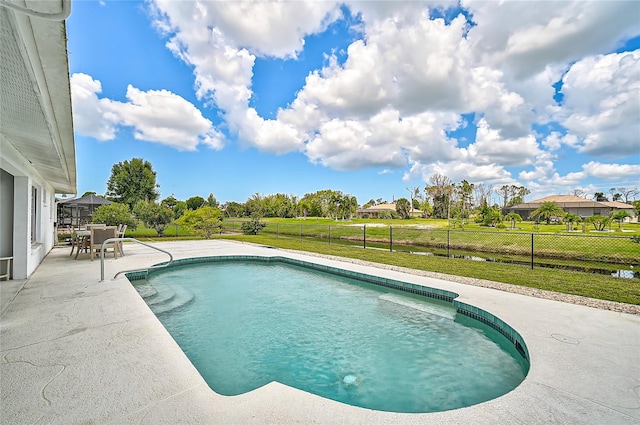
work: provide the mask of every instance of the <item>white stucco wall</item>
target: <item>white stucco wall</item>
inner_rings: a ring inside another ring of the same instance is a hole
[[[25,279],[35,270],[52,248],[54,244],[55,194],[52,186],[42,178],[35,168],[3,139],[0,146],[0,168],[13,177],[13,193],[9,190],[7,174],[3,174],[3,181],[0,185],[0,232],[1,246],[3,250],[2,256],[14,256],[13,279]],[[36,207],[36,220],[34,232],[32,231],[32,206]],[[35,187],[35,203],[33,196]],[[12,211],[12,216],[7,211]]]

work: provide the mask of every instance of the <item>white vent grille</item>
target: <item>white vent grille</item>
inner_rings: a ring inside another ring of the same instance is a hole
[[[37,18],[31,20],[16,14],[0,6],[0,129],[3,141],[11,144],[59,192],[73,193],[75,189],[75,148],[73,139],[67,58],[64,22],[52,22]]]

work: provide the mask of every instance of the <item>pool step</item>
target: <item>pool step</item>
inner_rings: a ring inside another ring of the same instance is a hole
[[[158,305],[166,303],[172,300],[176,295],[174,290],[170,286],[160,284],[152,285],[156,291],[155,294],[147,298],[145,298],[145,302],[150,306]]]
[[[184,288],[180,286],[177,286],[173,288],[174,290],[174,295],[169,301],[162,303],[157,303],[150,306],[151,310],[157,315],[169,312],[186,305],[193,301],[195,297],[193,293]]]
[[[160,284],[152,285],[148,283],[135,284],[135,288],[150,308],[156,315],[169,312],[175,309],[183,306],[191,302],[195,297],[190,291],[180,286],[176,286],[172,287]]]
[[[134,287],[139,294],[143,299],[146,299],[151,297],[157,294],[157,291],[154,286],[149,284],[150,283],[142,283],[138,284],[134,284]]]

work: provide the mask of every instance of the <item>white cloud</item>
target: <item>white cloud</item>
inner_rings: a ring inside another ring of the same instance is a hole
[[[225,1],[178,2],[171,0],[155,0],[154,4],[158,12],[169,20],[162,23],[165,29],[172,28],[186,44],[190,48],[207,39],[206,32],[217,33],[213,38],[223,37],[226,45],[240,50],[245,49],[257,55],[283,58],[294,57],[304,48],[304,36],[324,31],[327,26],[342,16],[337,2],[329,1],[287,1],[281,2],[247,1],[223,2]]]
[[[389,19],[377,21],[367,26],[365,38],[352,43],[347,50],[348,58],[342,66],[333,61],[324,69],[310,74],[298,98],[305,102],[317,105],[332,117],[339,116],[353,119],[370,117],[386,107],[396,109],[403,115],[411,115],[431,110],[445,110],[460,109],[466,99],[469,75],[468,65],[465,61],[466,43],[462,36],[466,22],[462,15],[447,26],[443,20],[430,20],[427,10],[422,10],[418,17]]]
[[[156,24],[169,36],[167,47],[194,70],[196,94],[219,110],[228,127],[241,144],[276,153],[302,151],[313,162],[344,171],[370,167],[390,169],[410,167],[404,179],[427,178],[437,172],[449,175],[454,181],[464,179],[491,184],[516,184],[512,171],[533,187],[553,185],[570,189],[589,177],[599,177],[587,168],[561,176],[553,166],[564,146],[588,156],[594,155],[628,156],[638,152],[640,52],[593,56],[607,52],[626,39],[640,33],[636,2],[546,1],[544,7],[530,2],[462,2],[476,26],[472,26],[462,14],[448,21],[431,19],[428,7],[456,7],[457,2],[346,2],[352,16],[359,15],[357,31],[363,36],[347,47],[345,61],[328,53],[328,63],[321,69],[311,69],[291,104],[280,108],[274,120],[263,119],[250,105],[256,57],[296,60],[305,47],[305,37],[325,31],[329,24],[343,17],[336,2],[182,2],[155,0]],[[447,133],[462,126],[462,114],[475,113],[479,124],[475,140],[462,149]],[[564,103],[556,105],[553,85],[563,77]],[[553,124],[554,133],[537,135],[535,125]],[[104,120],[100,131],[107,136],[115,128]],[[139,134],[151,135],[152,131],[146,127]]]
[[[406,165],[406,158],[449,161],[459,155],[454,141],[447,138],[443,129],[449,126],[457,125],[457,115],[442,113],[428,113],[402,118],[397,110],[386,109],[366,120],[347,120],[335,118],[321,125],[319,131],[306,145],[306,153],[312,161],[341,170],[353,170],[368,167],[402,167]]]
[[[608,164],[592,161],[582,165],[580,171],[576,171],[570,172],[563,176],[558,173],[555,168],[553,162],[555,157],[551,155],[543,155],[536,163],[535,170],[530,172],[521,172],[519,176],[526,184],[537,192],[544,193],[567,193],[572,190],[583,186],[582,182],[593,178],[610,182],[634,180],[640,173],[640,165],[636,164]],[[593,192],[597,186],[589,185],[590,189],[589,192]]]
[[[204,118],[199,110],[192,104],[180,96],[165,90],[150,90],[145,92],[129,85],[126,96],[129,102],[114,101],[106,98],[97,98],[101,90],[100,82],[85,74],[72,74],[71,80],[75,132],[102,140],[111,140],[115,138],[119,127],[132,127],[134,136],[138,140],[160,143],[181,150],[195,150],[200,143],[215,149],[222,149],[224,136],[216,130],[208,119]]]
[[[640,72],[640,49],[636,51],[585,58],[573,65],[564,77],[562,91],[565,96],[560,118],[563,125],[582,142],[577,145],[578,151],[592,155],[621,157],[633,154],[640,154],[640,142],[638,138],[640,131]]]
[[[479,2],[464,0],[461,4],[470,11],[476,24],[469,32],[469,41],[473,46],[474,54],[482,61],[493,66],[500,67],[504,66],[520,78],[525,78],[540,72],[548,65],[569,63],[587,55],[609,50],[617,46],[620,40],[631,38],[640,32],[637,3],[628,1],[547,1],[542,4],[516,1],[508,2]]]
[[[519,166],[531,164],[535,158],[542,154],[534,136],[530,135],[515,139],[506,139],[502,137],[500,131],[491,129],[485,120],[481,119],[478,123],[475,143],[468,146],[467,151],[470,160],[477,164],[484,164],[497,163],[508,166]]]
[[[82,73],[75,73],[70,78],[71,92],[72,96],[74,128],[77,133],[89,136],[102,141],[115,139],[118,117],[110,112],[112,102],[108,99],[99,99],[98,94],[102,92],[101,83],[90,76]]]
[[[582,166],[584,173],[588,176],[606,180],[631,179],[637,179],[640,174],[640,165],[636,164],[606,164],[592,161]]]
[[[129,85],[126,96],[129,102],[113,102],[113,108],[121,118],[122,125],[133,127],[135,139],[165,144],[180,150],[196,150],[197,146],[201,143],[215,149],[221,149],[223,145],[223,136],[214,129],[211,121],[203,117],[201,113],[194,105],[177,95],[165,90],[151,90],[144,92]]]
[[[510,173],[498,164],[477,165],[466,161],[446,162],[435,161],[430,163],[412,162],[409,170],[404,175],[403,180],[407,181],[419,178],[426,182],[434,174],[439,174],[447,176],[454,182],[458,182],[464,179],[475,184],[497,185],[508,184],[517,184],[516,180],[511,177]]]

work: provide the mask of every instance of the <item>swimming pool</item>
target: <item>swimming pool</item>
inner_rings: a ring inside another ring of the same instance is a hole
[[[133,281],[138,290],[213,390],[224,395],[242,394],[274,381],[341,402],[377,410],[401,412],[434,412],[467,406],[495,398],[515,388],[524,378],[528,370],[526,347],[515,331],[486,312],[451,300],[457,295],[450,292],[277,257],[215,258],[186,260],[200,262],[153,272],[146,281]]]

